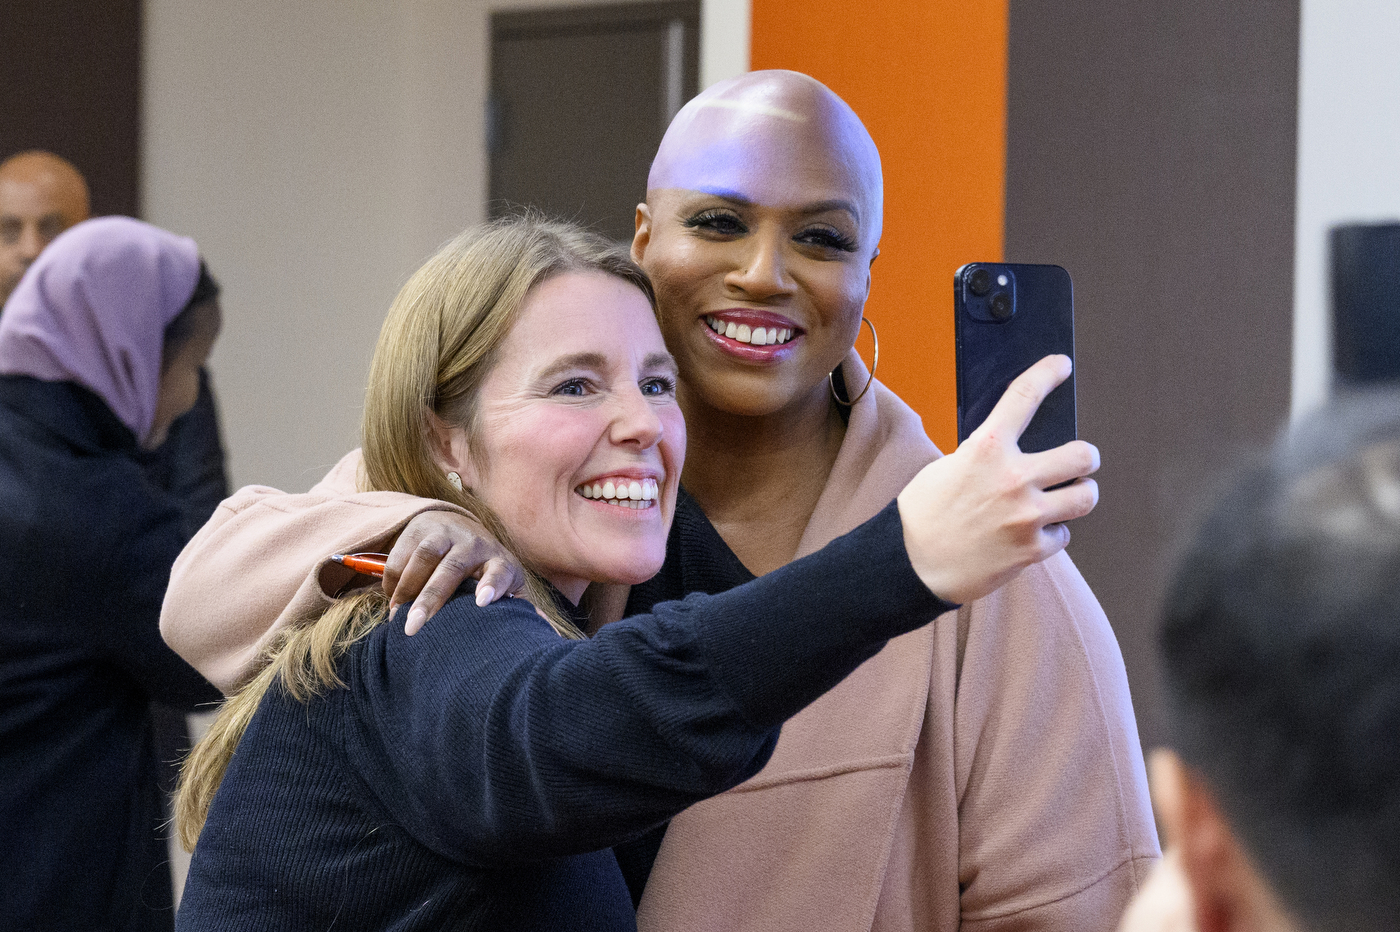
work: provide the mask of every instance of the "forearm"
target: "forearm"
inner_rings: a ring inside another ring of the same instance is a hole
[[[515,607],[511,623],[455,601],[447,614],[410,641],[389,625],[385,656],[365,663],[364,695],[387,746],[382,760],[411,791],[399,816],[441,845],[464,844],[468,859],[551,856],[613,844],[751,776],[768,760],[780,723],[832,686],[895,635],[921,625],[949,606],[930,596],[904,558],[898,516],[891,510],[814,556],[721,595],[692,597],[606,627],[590,642],[520,642],[521,628],[544,626]],[[877,588],[850,579],[872,563],[883,568]]]
[[[699,612],[700,629],[719,668],[722,682],[756,724],[781,722],[803,708],[882,648],[888,639],[903,634],[956,607],[934,595],[921,582],[906,553],[900,515],[893,502],[873,518],[820,550],[729,592],[714,596],[692,596],[681,602],[660,604],[654,611]]]

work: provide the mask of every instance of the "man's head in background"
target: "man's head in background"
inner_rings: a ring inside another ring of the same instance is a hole
[[[1154,798],[1189,891],[1199,932],[1252,929],[1365,932],[1394,928],[1400,912],[1400,654],[1400,394],[1374,392],[1342,399],[1279,443],[1269,463],[1243,478],[1200,530],[1172,585],[1160,641],[1173,749],[1153,756]]]
[[[27,268],[58,233],[89,217],[89,192],[84,178],[70,162],[52,153],[35,150],[17,154],[0,163],[0,306],[9,297]]]

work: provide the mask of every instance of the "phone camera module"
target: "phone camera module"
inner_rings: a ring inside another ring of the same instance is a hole
[[[974,320],[993,325],[1004,325],[1013,319],[1017,312],[1016,276],[1009,265],[990,263],[970,263],[959,268],[955,276],[956,301],[964,313]]]
[[[974,297],[984,297],[992,290],[993,282],[991,273],[986,268],[977,268],[968,276],[968,289]]]

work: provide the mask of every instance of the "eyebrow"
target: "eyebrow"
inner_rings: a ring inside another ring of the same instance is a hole
[[[558,357],[538,373],[537,379],[544,381],[572,370],[582,369],[601,370],[607,368],[608,360],[603,354],[591,352],[581,352]],[[654,352],[646,356],[642,362],[642,369],[651,369],[662,368],[674,373],[678,372],[678,367],[672,355],[666,352]]]
[[[859,220],[861,214],[854,202],[841,198],[834,198],[802,205],[798,210],[803,214],[816,214],[834,210],[848,212],[854,219]],[[755,201],[734,190],[715,187],[701,187],[693,190],[728,201],[740,206],[750,207],[757,206]]]

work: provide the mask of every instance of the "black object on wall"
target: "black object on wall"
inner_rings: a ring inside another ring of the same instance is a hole
[[[1334,373],[1339,383],[1353,385],[1400,380],[1400,223],[1343,225],[1335,228],[1330,233]]]
[[[1079,434],[1102,450],[1101,503],[1093,515],[1075,523],[1069,552],[1100,599],[1117,633],[1126,661],[1142,738],[1149,747],[1164,741],[1154,643],[1167,574],[1179,542],[1217,487],[1221,471],[1270,439],[1289,413],[1290,393],[1299,9],[1296,0],[1227,4],[1208,1],[1091,0],[1068,5],[1010,0],[1006,260],[1058,263],[1075,276]]]
[[[72,161],[87,178],[91,191],[93,214],[139,214],[139,173],[141,0],[5,0],[0,25],[0,159],[26,149],[48,149]]]
[[[645,180],[653,157],[673,114],[698,91],[699,0],[662,1],[493,14],[489,143],[491,215],[528,205],[539,208],[549,215],[582,223],[620,241],[631,241],[636,205],[645,198]]]

